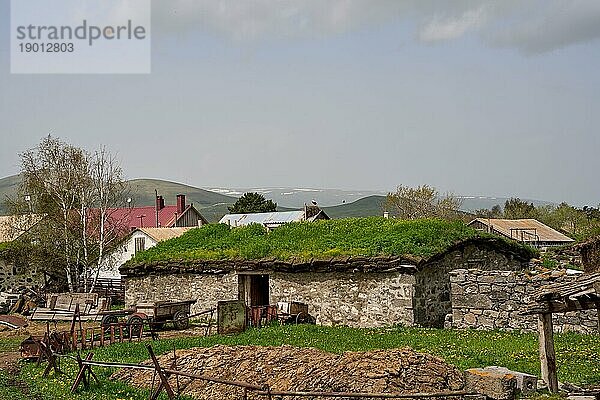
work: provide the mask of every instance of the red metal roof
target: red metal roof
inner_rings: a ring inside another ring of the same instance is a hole
[[[120,225],[132,228],[157,227],[156,222],[156,210],[154,206],[142,206],[144,207],[120,208],[111,210],[110,213],[111,219]],[[159,227],[169,227],[174,224],[174,221],[177,210],[177,205],[167,205],[158,212]],[[188,205],[182,214],[186,212],[192,205]]]

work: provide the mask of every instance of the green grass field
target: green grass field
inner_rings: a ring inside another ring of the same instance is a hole
[[[488,331],[466,331],[408,328],[362,329],[302,325],[298,326],[275,326],[258,330],[254,329],[238,335],[168,339],[151,342],[155,352],[161,354],[172,350],[174,345],[178,349],[219,344],[228,345],[267,345],[276,346],[285,344],[303,347],[313,347],[336,353],[348,351],[409,347],[438,356],[462,369],[497,365],[532,374],[539,375],[539,366],[536,336],[531,333]],[[0,373],[0,399],[27,399],[54,400],[58,398],[89,399],[147,399],[149,393],[132,388],[122,382],[112,382],[107,379],[113,371],[109,369],[95,369],[102,384],[71,397],[68,391],[76,373],[75,365],[67,360],[62,360],[61,365],[64,374],[45,379],[40,376],[44,368],[30,363],[23,364],[19,376],[13,378]],[[556,346],[558,362],[558,374],[560,380],[582,385],[600,385],[600,337],[596,335],[582,335],[569,333],[556,335]],[[124,343],[94,350],[96,360],[128,362],[136,363],[149,358],[143,343]],[[26,394],[7,384],[9,380],[15,378],[26,383]],[[14,348],[15,343],[5,344],[0,343],[0,352]]]

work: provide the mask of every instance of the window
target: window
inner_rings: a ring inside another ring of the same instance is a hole
[[[139,238],[135,238],[135,254],[137,254],[137,253],[145,250],[145,238],[143,237],[137,237]]]

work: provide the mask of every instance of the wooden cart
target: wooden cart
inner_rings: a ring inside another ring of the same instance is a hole
[[[173,323],[174,328],[180,330],[188,328],[189,324],[191,306],[197,300],[188,300],[184,301],[170,301],[140,302],[133,308],[122,310],[110,311],[103,313],[101,325],[106,327],[119,322],[119,318],[127,316],[126,323],[129,332],[133,330],[133,334],[137,334],[141,330],[144,323],[148,323],[152,331],[161,329],[165,323]]]
[[[187,300],[185,301],[162,301],[143,303],[138,303],[136,306],[136,312],[130,319],[134,316],[140,317],[142,320],[146,319],[157,329],[161,329],[165,323],[173,323],[174,327],[180,331],[189,327],[189,321],[191,305],[197,301],[195,300]]]

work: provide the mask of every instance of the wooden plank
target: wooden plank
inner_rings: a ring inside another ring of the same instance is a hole
[[[550,392],[553,393],[558,393],[558,383],[556,367],[556,358],[553,337],[552,313],[546,313],[544,314],[539,314],[538,324],[539,336],[539,351],[541,366],[541,372],[542,378],[547,385]]]

